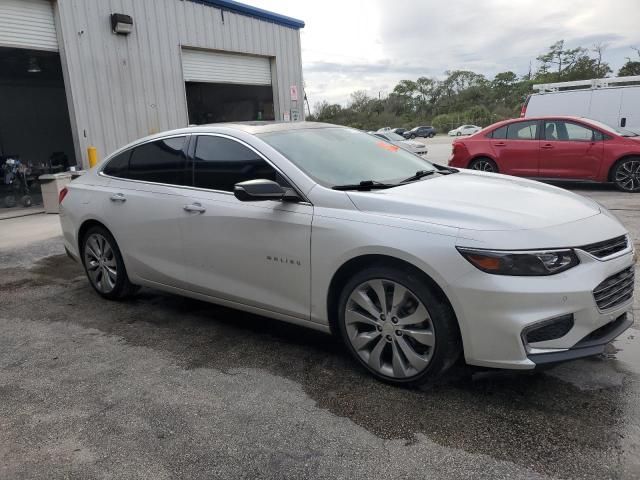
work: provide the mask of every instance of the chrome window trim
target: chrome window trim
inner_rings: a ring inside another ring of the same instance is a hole
[[[129,182],[183,189],[223,194],[230,195],[235,197],[233,192],[185,185],[168,184],[162,183],[111,176],[104,173],[104,169],[113,158],[126,151],[134,149],[145,144],[167,139],[180,137],[184,137],[189,141],[190,137],[207,136],[212,136],[226,138],[241,144],[255,153],[278,173],[284,177],[290,184],[302,201],[298,202],[300,204],[313,205],[307,197],[300,190],[294,182],[257,149],[242,140],[227,134],[211,132],[191,132],[185,133],[175,134],[163,137],[148,139],[129,146],[128,148],[119,150],[115,152],[106,159],[98,172],[98,175],[106,178]],[[187,156],[187,163],[192,163]]]

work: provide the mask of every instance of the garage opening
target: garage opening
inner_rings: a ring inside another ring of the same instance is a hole
[[[60,59],[58,52],[17,48],[0,47],[0,165],[2,169],[2,180],[4,206],[12,206],[10,198],[16,189],[16,198],[20,199],[24,194],[24,186],[15,184],[25,180],[32,188],[33,200],[37,202],[38,191],[36,179],[41,174],[65,171],[76,162],[67,103]]]
[[[262,57],[196,50],[183,49],[182,56],[189,120],[189,124],[200,124],[235,121],[275,120],[270,58]]]

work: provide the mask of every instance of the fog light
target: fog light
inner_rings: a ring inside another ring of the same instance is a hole
[[[535,324],[528,327],[523,330],[522,337],[525,344],[548,341],[560,338],[567,334],[574,327],[574,318],[573,314],[568,314]]]

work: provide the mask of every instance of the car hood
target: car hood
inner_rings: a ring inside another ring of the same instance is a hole
[[[596,202],[559,188],[524,179],[497,174],[462,170],[458,173],[431,177],[399,187],[367,192],[347,192],[357,209],[366,212],[444,225],[463,229],[489,231],[534,229],[569,223],[600,214],[601,210]]]

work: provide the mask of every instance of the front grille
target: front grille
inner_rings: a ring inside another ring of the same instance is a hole
[[[600,310],[605,310],[619,305],[632,298],[634,287],[634,268],[633,266],[607,278],[594,289],[593,294],[597,305]]]
[[[578,248],[583,250],[598,258],[604,258],[620,251],[625,250],[628,246],[628,240],[626,234],[612,239],[591,244]]]
[[[546,341],[561,338],[569,332],[574,325],[574,318],[572,314],[569,314],[543,323],[538,326],[531,327],[526,333],[525,336],[527,343],[532,343]]]

